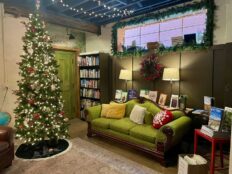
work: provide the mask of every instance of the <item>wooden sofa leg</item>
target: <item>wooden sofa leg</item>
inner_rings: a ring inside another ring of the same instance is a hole
[[[91,127],[91,123],[89,121],[88,123],[87,136],[90,137],[92,137],[93,136]]]

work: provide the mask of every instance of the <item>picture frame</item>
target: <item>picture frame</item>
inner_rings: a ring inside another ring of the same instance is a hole
[[[145,89],[141,89],[140,92],[140,97],[143,97],[149,99],[149,90]]]
[[[149,94],[148,95],[150,100],[151,100],[156,103],[157,101],[158,91],[149,91]]]
[[[215,105],[214,104],[215,98],[214,97],[204,96],[204,110],[208,112],[209,112],[211,111],[211,107]]]
[[[131,90],[128,90],[128,100],[134,99],[137,98],[137,91],[133,89],[129,89]]]
[[[161,93],[159,99],[158,104],[162,106],[165,106],[167,97],[167,94]]]
[[[121,101],[122,97],[122,90],[117,89],[115,93],[115,101],[119,101],[117,102]]]
[[[179,95],[172,95],[174,94],[171,95],[170,106],[172,108],[179,108]]]
[[[121,102],[126,102],[127,101],[127,97],[128,93],[123,91],[121,97]]]

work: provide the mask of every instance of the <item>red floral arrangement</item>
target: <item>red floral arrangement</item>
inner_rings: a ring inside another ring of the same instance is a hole
[[[148,56],[143,58],[142,62],[140,63],[141,65],[140,73],[146,81],[147,80],[151,80],[149,81],[155,80],[155,79],[160,77],[161,75],[161,74],[163,67],[158,61],[158,58],[156,54],[154,53]]]

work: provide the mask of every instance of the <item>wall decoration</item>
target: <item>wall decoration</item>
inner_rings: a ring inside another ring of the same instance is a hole
[[[148,93],[149,97],[149,99],[150,99],[155,102],[157,102],[158,91],[149,91],[149,95]]]
[[[178,108],[179,106],[179,96],[177,95],[171,95],[170,106],[172,108]]]
[[[122,52],[118,52],[117,49],[118,44],[117,43],[117,30],[124,27],[129,26],[131,26],[145,23],[152,20],[155,21],[161,21],[161,20],[170,18],[174,15],[178,16],[182,16],[183,14],[192,13],[201,10],[206,9],[207,11],[206,31],[203,36],[204,40],[205,41],[201,44],[184,44],[180,45],[178,44],[175,46],[171,47],[167,47],[161,46],[159,49],[159,54],[164,54],[168,52],[187,50],[190,50],[203,49],[207,48],[213,44],[213,40],[214,18],[214,12],[215,6],[214,1],[210,0],[205,0],[201,2],[197,2],[183,6],[178,6],[170,8],[161,12],[160,11],[153,13],[145,14],[127,21],[119,22],[115,24],[112,28],[112,53],[121,57],[130,54],[128,55],[140,54],[140,55],[147,51],[143,49],[138,48],[131,50],[133,51],[128,51],[126,50]]]
[[[161,93],[159,99],[158,104],[162,106],[165,106],[167,97],[167,94]]]
[[[141,89],[140,92],[140,97],[149,98],[149,90],[145,89]]]
[[[140,73],[145,80],[151,80],[149,81],[155,80],[155,79],[160,77],[161,75],[161,74],[163,67],[158,61],[158,58],[156,54],[154,53],[149,55],[145,57],[144,57],[141,63]]]

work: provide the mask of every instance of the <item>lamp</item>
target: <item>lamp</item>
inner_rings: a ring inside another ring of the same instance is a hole
[[[127,90],[127,82],[128,80],[132,80],[132,71],[127,70],[123,69],[121,69],[120,72],[119,79],[125,80],[126,82],[126,92]]]
[[[163,76],[163,80],[166,81],[170,81],[171,87],[171,95],[172,93],[172,87],[173,81],[178,81],[180,80],[179,73],[179,69],[177,68],[164,68]]]

